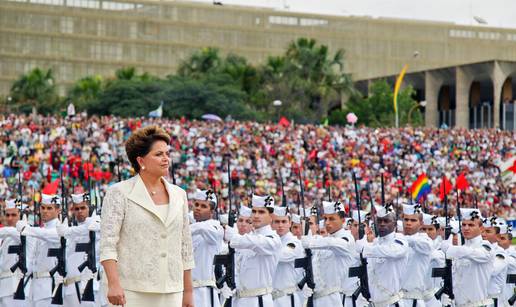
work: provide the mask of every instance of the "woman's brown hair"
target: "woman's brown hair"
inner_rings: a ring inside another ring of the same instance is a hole
[[[128,158],[132,166],[136,172],[140,172],[140,167],[137,161],[137,157],[143,157],[147,155],[151,149],[153,144],[157,141],[163,141],[169,144],[170,142],[170,136],[161,128],[157,126],[149,126],[138,130],[133,133],[126,142],[125,147]]]

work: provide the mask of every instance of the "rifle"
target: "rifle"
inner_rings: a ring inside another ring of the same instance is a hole
[[[295,268],[304,268],[305,274],[301,281],[297,285],[299,289],[303,289],[305,283],[310,289],[314,290],[316,285],[314,281],[313,271],[312,264],[312,253],[311,249],[305,249],[305,257],[301,258],[295,259]],[[305,226],[304,235],[307,236],[309,232],[310,228],[309,221],[307,220],[305,207],[304,206],[304,193],[303,182],[301,174],[301,169],[298,173],[300,188],[300,198],[301,206],[303,209],[303,217],[305,221]],[[308,298],[306,306],[309,307],[313,307],[313,295]]]
[[[509,284],[516,284],[516,274],[508,274],[507,277],[506,283]],[[515,293],[509,298],[508,302],[510,306],[514,305],[514,304],[516,301],[516,293]]]
[[[215,255],[213,262],[216,268],[222,266],[225,268],[225,273],[221,277],[216,280],[216,285],[218,289],[222,288],[224,283],[232,290],[236,289],[235,276],[235,250],[231,247],[228,241],[228,254],[224,255],[224,254]],[[230,165],[230,159],[229,155],[227,160],[228,188],[228,199],[229,203],[228,222],[228,227],[233,227],[235,220],[235,212],[232,205],[232,189]],[[224,307],[232,307],[232,298],[230,297],[224,302]],[[217,275],[220,275],[220,269],[218,269]]]
[[[10,245],[8,248],[8,254],[17,254],[18,258],[17,262],[12,266],[11,266],[10,270],[13,274],[18,268],[23,275],[19,282],[16,290],[13,296],[14,300],[25,300],[25,294],[24,290],[30,278],[25,279],[27,272],[27,267],[26,258],[27,254],[26,247],[26,236],[21,234],[20,235],[20,245]]]
[[[434,295],[437,299],[437,301],[441,299],[442,294],[446,294],[453,301],[454,297],[452,278],[452,259],[445,259],[445,267],[441,268],[432,268],[432,277],[439,277],[443,279],[443,285]],[[444,204],[446,224],[445,229],[445,240],[447,240],[451,234],[451,228],[448,213],[447,195],[445,193],[444,198]]]
[[[82,264],[78,266],[78,270],[82,273],[85,268],[88,268],[93,274],[97,273],[96,258],[96,232],[89,230],[89,241],[85,243],[76,243],[75,252],[82,252],[86,253],[86,260]],[[87,282],[80,300],[84,301],[93,302],[95,301],[93,284],[94,280],[94,275]],[[85,194],[84,197],[85,201],[88,201],[91,207],[91,198],[89,194]],[[94,213],[97,211],[93,211]]]
[[[371,297],[369,289],[368,277],[367,266],[367,259],[363,257],[363,253],[361,251],[360,256],[360,266],[356,267],[350,267],[348,273],[349,277],[358,277],[360,282],[360,286],[355,291],[352,295],[352,299],[355,303],[360,293],[368,302]],[[353,178],[355,189],[356,196],[357,200],[356,201],[358,213],[358,234],[359,240],[363,238],[365,234],[365,228],[361,221],[360,212],[360,207],[361,207],[357,181],[355,172],[353,172]]]
[[[64,279],[65,279],[67,275],[66,262],[66,238],[62,237],[60,239],[60,248],[49,248],[47,255],[49,257],[56,257],[57,261],[56,266],[49,271],[50,274],[53,279],[56,272]],[[61,178],[61,190],[62,202],[63,206],[61,214],[62,219],[63,223],[67,220],[68,209],[64,184],[63,177],[63,169],[61,168],[60,176]],[[52,298],[51,303],[57,305],[63,305],[64,292],[63,289],[63,283],[58,283],[57,288],[53,287],[53,294]],[[57,203],[57,199],[55,197],[52,201],[52,203]]]
[[[172,160],[171,163],[171,165],[169,170],[169,174],[172,180],[172,182],[175,186],[176,185],[175,170],[175,165]]]
[[[13,274],[18,268],[23,275],[19,282],[15,293],[13,297],[16,300],[25,300],[25,294],[24,290],[26,285],[30,278],[25,279],[27,272],[27,265],[26,236],[20,234],[20,245],[12,245],[8,247],[8,254],[17,254],[18,258],[17,262],[12,266],[11,266],[10,270]],[[24,216],[22,209],[22,193],[21,174],[21,170],[18,170],[18,193],[20,209],[20,216],[23,220]]]
[[[366,187],[368,195],[370,199],[370,203],[371,207],[370,212],[372,213],[374,206],[373,198],[370,191],[370,184],[368,183]],[[378,233],[376,217],[376,213],[373,218],[373,222],[374,226],[375,237],[378,237],[379,234]],[[382,184],[383,182],[383,177],[382,178]],[[382,190],[383,192],[383,188],[382,186]],[[383,203],[383,198],[382,201]],[[383,174],[381,175],[383,176]],[[359,217],[360,219],[360,216]]]
[[[462,232],[462,218],[460,210],[460,194],[458,187],[457,190],[457,213],[459,225],[459,232],[461,241],[461,245],[463,245],[465,244],[465,240],[464,236]]]

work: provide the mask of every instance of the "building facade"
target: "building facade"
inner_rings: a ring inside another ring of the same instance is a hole
[[[36,67],[53,69],[60,92],[64,93],[73,82],[82,77],[97,74],[111,77],[116,69],[127,66],[134,66],[141,72],[164,76],[175,72],[181,62],[197,49],[208,46],[218,47],[223,53],[232,52],[246,57],[253,63],[260,63],[269,56],[283,53],[289,42],[299,37],[312,37],[334,50],[345,49],[346,69],[358,83],[367,86],[369,80],[396,75],[405,64],[409,64],[409,73],[444,70],[482,62],[508,63],[516,61],[516,30],[461,26],[453,24],[376,18],[312,15],[267,9],[175,1],[91,0],[0,0],[0,95],[6,95],[13,81],[22,74]],[[438,125],[439,114],[427,99],[427,125]],[[449,124],[463,126],[468,120],[458,119]],[[494,116],[491,124],[498,127],[501,121]]]

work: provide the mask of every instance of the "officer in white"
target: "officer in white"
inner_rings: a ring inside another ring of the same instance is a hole
[[[298,292],[297,283],[301,278],[300,270],[294,267],[295,259],[304,257],[304,252],[300,241],[290,232],[291,224],[291,218],[287,212],[287,207],[274,207],[273,228],[281,238],[282,247],[279,258],[279,262],[273,280],[273,287],[274,289],[272,294],[274,302],[274,307],[302,307],[302,302]]]
[[[307,249],[312,249],[318,251],[314,253],[313,264],[314,276],[316,288],[313,295],[315,307],[334,306],[341,306],[345,300],[345,306],[351,306],[352,302],[350,296],[356,290],[357,278],[348,278],[349,268],[355,264],[356,260],[356,254],[354,245],[355,241],[351,233],[343,228],[345,218],[343,205],[340,201],[331,202],[323,201],[323,215],[328,236],[323,237],[313,236],[307,236],[302,238],[303,247]]]
[[[20,206],[15,199],[8,199],[5,203],[5,214],[7,226],[0,228],[0,307],[8,307],[29,306],[28,301],[22,300],[14,300],[13,296],[22,277],[23,276],[19,270],[17,270],[13,273],[10,269],[18,260],[17,254],[8,254],[9,246],[16,246],[21,244],[20,235],[15,226],[20,219]],[[30,252],[30,247],[26,246],[26,251]]]
[[[512,244],[513,235],[512,234],[512,227],[506,223],[498,226],[500,227],[500,232],[498,236],[498,245],[504,249],[508,266],[507,274],[516,274],[516,250]],[[510,306],[508,301],[514,294],[516,285],[512,283],[510,284],[506,284],[504,289],[504,293],[503,306]],[[499,301],[500,305],[503,304]]]
[[[403,305],[401,301],[403,295],[401,287],[401,283],[403,279],[409,250],[408,242],[395,233],[397,224],[395,211],[390,203],[383,206],[379,206],[375,205],[376,215],[376,220],[379,237],[371,243],[368,243],[366,238],[356,241],[356,247],[358,252],[362,252],[368,263],[369,288],[371,296],[371,301],[375,307],[379,307],[394,306],[398,307]]]
[[[491,245],[492,252],[495,256],[493,264],[493,269],[489,283],[488,292],[490,298],[493,299],[493,306],[496,307],[503,305],[504,292],[506,284],[506,279],[508,267],[505,250],[498,245],[498,241],[500,232],[500,226],[507,223],[502,219],[497,218],[496,216],[494,216],[485,219],[483,223],[484,227],[484,231],[482,233],[482,238],[490,243]]]
[[[192,271],[192,275],[194,291],[194,301],[196,307],[220,307],[220,302],[216,290],[213,261],[215,255],[219,254],[222,246],[224,231],[219,221],[213,219],[215,211],[217,207],[217,199],[215,193],[211,190],[201,190],[197,189],[193,197],[193,210],[194,218],[196,222],[190,225],[192,236],[194,255],[196,266]]]
[[[464,306],[483,306],[491,304],[493,300],[489,299],[488,291],[489,281],[493,267],[494,255],[491,247],[488,241],[484,241],[481,235],[483,228],[481,215],[479,209],[465,208],[461,208],[462,224],[462,230],[465,240],[465,245],[461,246],[456,246],[452,245],[451,238],[442,242],[441,247],[447,258],[453,260],[453,289],[455,297],[455,306],[459,307]],[[448,302],[443,302],[444,305],[448,305]]]
[[[77,306],[106,306],[107,302],[106,298],[100,290],[98,279],[87,267],[81,273],[78,267],[84,263],[85,259],[85,252],[76,252],[76,244],[80,243],[83,244],[90,242],[89,232],[93,230],[96,234],[95,237],[96,265],[98,270],[100,266],[98,262],[100,238],[100,217],[93,213],[89,218],[89,193],[83,193],[79,194],[72,194],[72,207],[73,215],[78,225],[70,227],[66,221],[56,226],[56,230],[59,237],[64,236],[67,241],[67,248],[66,252],[67,260],[67,275],[64,281],[65,290],[64,305],[72,307]],[[94,297],[94,301],[82,301],[82,293],[88,281],[93,278]]]
[[[43,228],[29,226],[23,219],[17,222],[16,227],[19,232],[23,235],[34,238],[34,247],[33,251],[28,258],[28,267],[32,268],[32,282],[29,297],[32,307],[44,307],[51,306],[52,292],[52,280],[49,271],[57,265],[57,258],[47,256],[49,248],[60,248],[60,240],[55,227],[59,224],[58,217],[61,211],[60,205],[62,200],[58,195],[50,195],[42,194],[40,209]]]
[[[232,298],[234,307],[273,307],[272,292],[272,285],[274,273],[278,264],[279,256],[282,246],[280,238],[271,228],[272,217],[274,208],[274,199],[270,196],[261,196],[253,195],[252,200],[252,219],[254,232],[243,235],[238,234],[234,229],[226,226],[225,239],[230,242],[231,247],[235,248],[239,254],[239,258],[236,266],[236,290]]]
[[[440,236],[438,236],[438,230],[440,226],[438,221],[437,216],[423,213],[423,223],[422,230],[432,241],[433,249],[431,255],[431,259],[429,269],[427,274],[425,278],[425,289],[426,293],[430,293],[433,295],[426,299],[425,302],[426,307],[438,307],[442,304],[435,298],[434,294],[438,291],[441,286],[442,279],[440,277],[432,278],[432,268],[440,268],[445,266],[445,257],[444,253],[440,250],[440,246],[442,241]]]
[[[301,239],[301,238],[303,235],[303,228],[301,216],[296,214],[291,214],[291,232],[296,238]]]
[[[420,307],[425,307],[425,301],[431,299],[435,293],[426,291],[426,281],[431,277],[430,265],[433,249],[433,242],[424,232],[420,232],[423,223],[422,208],[420,204],[411,205],[403,204],[403,226],[404,240],[408,242],[409,248],[408,259],[405,272],[402,281],[403,300],[405,306]]]

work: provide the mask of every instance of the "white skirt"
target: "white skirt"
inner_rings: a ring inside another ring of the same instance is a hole
[[[147,306],[158,307],[182,307],[183,292],[167,293],[154,293],[140,292],[132,291],[124,289],[126,299],[126,303],[123,307],[143,307]]]

